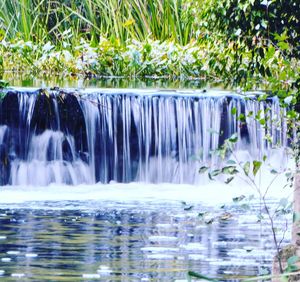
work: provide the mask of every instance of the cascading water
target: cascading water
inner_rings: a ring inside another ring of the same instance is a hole
[[[225,139],[237,132],[239,139],[236,148],[248,150],[252,156],[259,157],[270,154],[270,149],[275,146],[286,147],[288,142],[286,122],[283,117],[284,111],[276,98],[258,102],[255,95],[247,99],[242,96],[221,91],[217,93],[162,91],[103,91],[85,91],[77,93],[56,91],[51,91],[47,94],[37,90],[9,90],[0,103],[0,185],[47,185],[51,183],[68,184],[74,185],[84,183],[91,184],[97,182],[107,183],[111,181],[123,182],[140,181],[150,183],[198,183],[202,177],[198,173],[199,166],[217,161],[211,152],[219,148]],[[256,116],[265,117],[267,126],[257,120]],[[241,113],[246,119],[240,119]]]

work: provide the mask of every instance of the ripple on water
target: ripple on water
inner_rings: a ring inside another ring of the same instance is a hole
[[[269,270],[272,262],[265,257],[274,251],[273,246],[267,242],[272,242],[271,234],[263,224],[263,231],[259,237],[256,228],[251,228],[259,225],[256,220],[246,227],[231,223],[216,221],[216,225],[207,225],[202,221],[187,216],[177,220],[174,215],[181,212],[185,214],[181,205],[177,204],[155,208],[146,205],[141,207],[136,212],[132,207],[111,205],[108,210],[105,204],[89,203],[100,208],[81,210],[81,206],[73,210],[66,209],[56,210],[23,208],[19,209],[0,209],[1,213],[13,214],[18,220],[10,223],[6,218],[0,217],[0,226],[6,226],[0,233],[2,239],[7,239],[0,242],[2,249],[0,256],[1,270],[0,275],[5,276],[22,274],[26,276],[16,278],[8,277],[7,280],[20,281],[31,279],[38,281],[42,276],[48,279],[72,281],[76,280],[89,281],[131,281],[146,278],[142,281],[183,281],[188,270],[200,270],[208,276],[215,277],[228,273],[228,281],[234,281],[233,275],[241,275],[248,277],[257,274],[259,270],[258,266],[265,265]],[[214,208],[199,206],[198,210],[204,212],[208,210],[213,214]],[[239,210],[232,212],[235,218],[239,218]],[[1,262],[1,258],[9,258],[12,262]]]
[[[202,244],[198,243],[189,243],[185,245],[180,245],[181,248],[189,251],[202,251],[206,249]]]
[[[179,252],[179,248],[167,247],[152,246],[150,247],[145,247],[141,248],[142,251],[147,252],[159,253],[166,252]]]
[[[166,254],[148,254],[145,256],[149,259],[158,260],[162,260],[166,259],[167,261],[167,259],[171,260],[175,258],[174,255]]]

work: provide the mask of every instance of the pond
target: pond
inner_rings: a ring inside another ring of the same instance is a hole
[[[1,203],[0,214],[1,229],[0,234],[0,272],[4,281],[15,281],[18,277],[23,281],[154,281],[186,281],[189,269],[213,277],[217,277],[221,281],[238,281],[243,277],[269,273],[274,253],[274,247],[267,219],[258,222],[260,206],[255,200],[244,200],[239,203],[216,204],[208,206],[188,202],[184,204],[179,201],[151,199],[124,202],[107,200],[69,201],[62,197],[60,201],[45,201],[37,198],[35,202],[9,203]],[[275,225],[285,228],[286,218],[278,218]],[[288,234],[283,243],[289,240]]]
[[[175,281],[186,280],[188,271],[195,271],[222,281],[239,281],[243,278],[270,273],[275,250],[270,224],[260,196],[266,194],[269,207],[273,215],[278,238],[284,244],[290,240],[289,228],[291,224],[289,201],[292,193],[291,189],[281,189],[286,183],[285,171],[289,165],[287,127],[278,99],[272,97],[266,101],[257,101],[257,92],[246,98],[240,94],[215,89],[207,91],[199,90],[112,89],[96,88],[83,89],[79,91],[54,89],[43,90],[22,87],[4,90],[0,103],[0,207],[0,281],[20,281]],[[230,162],[232,168],[241,169],[249,160],[257,185],[255,190],[245,176],[235,179],[199,174],[200,166],[221,166]],[[214,154],[235,132],[237,141],[232,150],[224,159]],[[250,116],[265,115],[268,124],[267,128]],[[263,159],[261,170],[254,173],[254,159]]]

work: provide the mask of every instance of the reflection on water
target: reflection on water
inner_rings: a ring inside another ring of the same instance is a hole
[[[158,88],[165,89],[163,88],[176,89],[196,89],[208,87],[224,87],[219,82],[213,83],[209,83],[205,80],[174,79],[166,78],[133,78],[131,79],[119,77],[113,77],[95,78],[85,79],[78,77],[50,76],[52,77],[36,77],[28,75],[17,75],[6,72],[3,78],[8,81],[10,85],[17,87],[43,87],[41,86],[53,87],[80,88],[85,87],[94,88],[92,87],[103,88],[141,88],[139,89],[148,88]]]
[[[257,207],[247,211],[238,206],[211,208],[201,206],[193,208],[174,203],[166,205],[147,203],[123,204],[99,202],[86,203],[86,208],[76,208],[76,202],[45,202],[43,209],[18,208],[12,209],[1,208],[0,213],[0,280],[13,281],[18,279],[24,281],[168,281],[185,280],[187,271],[192,270],[214,277],[219,277],[219,281],[239,281],[239,277],[256,275],[270,270],[271,261],[274,254],[269,225],[257,223]],[[282,218],[278,224],[286,224]],[[32,207],[36,204],[30,203]]]

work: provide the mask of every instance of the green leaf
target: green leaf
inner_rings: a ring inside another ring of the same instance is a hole
[[[238,118],[238,120],[242,121],[243,122],[247,121],[246,120],[245,115],[244,114],[240,114]]]
[[[246,176],[248,176],[250,171],[250,162],[249,161],[245,163],[243,167],[244,172]]]
[[[228,178],[225,182],[225,184],[229,184],[234,178],[235,177],[232,177]]]
[[[218,280],[211,278],[208,277],[196,272],[192,271],[188,271],[188,276],[192,277],[197,278],[208,281],[218,282]]]
[[[237,134],[233,134],[228,140],[232,143],[236,143],[238,139],[238,138]]]
[[[203,173],[205,173],[208,169],[208,167],[204,166],[202,166],[199,170],[198,172],[202,174]]]
[[[265,125],[266,124],[266,120],[264,119],[260,119],[259,122],[261,125]]]
[[[6,88],[10,85],[9,84],[8,82],[4,80],[0,80],[0,89],[2,88]]]
[[[231,113],[232,115],[236,115],[237,111],[236,107],[235,107],[231,109]]]
[[[226,154],[227,150],[226,146],[222,146],[220,149],[216,150],[216,154],[219,156],[220,156],[221,159],[225,159]]]
[[[227,166],[222,168],[222,173],[227,174],[234,174],[238,172],[239,171],[237,171],[235,166]]]
[[[257,173],[261,167],[262,163],[263,162],[258,161],[254,160],[256,161],[253,161],[253,174],[255,177]]]
[[[278,172],[274,169],[273,168],[270,172],[272,173],[270,174],[278,174]]]
[[[299,222],[300,220],[300,213],[294,212],[293,215],[293,223]]]
[[[248,117],[252,117],[253,115],[253,111],[249,111],[248,115],[246,116]]]
[[[199,214],[198,212],[198,217],[202,218],[206,216],[205,215],[209,214],[206,212],[200,212]]]
[[[217,169],[215,170],[214,170],[210,173],[212,177],[218,176],[221,172],[221,170]]]
[[[242,196],[236,197],[233,198],[233,202],[239,202],[246,198],[244,195],[240,195]]]
[[[283,50],[288,50],[289,48],[289,44],[285,42],[281,41],[283,42],[279,42],[277,45]]]
[[[295,263],[299,261],[299,257],[295,255],[293,256],[289,258],[288,257],[287,263],[290,267],[291,266],[295,264]]]

